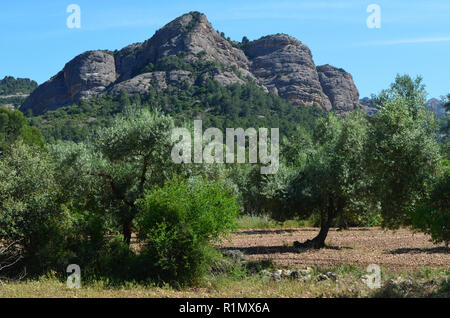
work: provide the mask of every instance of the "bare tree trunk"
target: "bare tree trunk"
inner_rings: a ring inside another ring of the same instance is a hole
[[[122,226],[122,230],[124,238],[124,242],[128,245],[130,245],[131,241],[132,231],[132,221],[128,220],[124,220]]]
[[[0,250],[0,273],[4,270],[12,267],[18,263],[22,258],[22,256],[18,256],[13,253],[10,254],[12,255],[8,255],[8,254],[13,247],[21,241],[22,240],[18,240],[13,242],[4,248]],[[0,278],[0,284],[4,289],[3,283]],[[2,258],[5,257],[4,261]]]
[[[328,234],[330,228],[330,224],[329,220],[328,220],[323,223],[325,224],[321,224],[321,228],[318,235],[314,238],[313,238],[311,242],[312,248],[317,249],[319,249],[325,247],[325,241]]]
[[[311,248],[316,249],[320,249],[326,246],[325,241],[331,226],[332,221],[336,214],[335,209],[334,201],[332,196],[330,196],[328,206],[327,212],[321,212],[321,227],[318,235],[311,240],[307,240],[303,243],[297,242],[299,241],[294,242],[294,247],[303,249],[307,249]]]
[[[349,228],[348,222],[346,216],[344,216],[346,215],[342,216],[340,220],[339,225],[338,231],[348,230]]]

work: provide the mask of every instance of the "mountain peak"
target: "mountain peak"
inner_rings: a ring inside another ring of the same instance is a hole
[[[157,31],[155,35],[159,33],[176,32],[180,34],[188,34],[197,29],[202,25],[211,25],[208,20],[205,14],[196,11],[192,11],[181,16],[175,19],[167,24],[159,30]]]
[[[36,89],[22,106],[23,111],[30,109],[36,114],[77,103],[81,100],[101,95],[113,95],[124,90],[130,94],[148,94],[150,87],[157,89],[165,89],[170,86],[178,86],[182,82],[201,86],[209,80],[213,80],[224,86],[235,83],[243,84],[253,82],[267,92],[269,91],[285,99],[294,105],[316,105],[327,111],[337,109],[341,115],[353,109],[358,100],[358,93],[350,75],[328,65],[316,68],[310,49],[300,41],[286,34],[281,33],[269,35],[254,41],[243,44],[230,41],[216,31],[203,13],[193,11],[178,17],[160,29],[147,41],[130,45],[118,51],[92,51],[84,53],[66,64],[65,68],[54,77]]]
[[[286,34],[280,33],[265,36],[261,38],[251,42],[246,46],[245,51],[248,56],[252,58],[262,55],[266,55],[278,50],[283,49],[290,45],[293,46],[302,47],[305,49],[309,50],[302,42]]]

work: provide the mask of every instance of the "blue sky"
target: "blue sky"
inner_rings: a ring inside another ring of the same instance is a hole
[[[450,93],[450,0],[423,1],[413,0],[347,0],[263,1],[229,0],[225,1],[185,0],[158,1],[148,0],[109,1],[103,0],[37,1],[27,0],[2,1],[0,13],[0,78],[6,75],[18,77],[28,77],[42,83],[62,69],[66,62],[86,50],[101,49],[119,49],[131,43],[143,41],[151,37],[157,29],[184,13],[195,10],[205,13],[213,26],[235,40],[241,40],[244,35],[252,40],[272,33],[286,33],[297,38],[310,47],[317,65],[328,63],[345,69],[352,74],[362,96],[369,96],[389,86],[397,73],[423,76],[430,97],[438,97]],[[71,3],[81,6],[81,29],[70,29],[66,27],[67,7]],[[369,29],[365,22],[369,15],[366,11],[369,4],[378,4],[381,8],[381,29]]]

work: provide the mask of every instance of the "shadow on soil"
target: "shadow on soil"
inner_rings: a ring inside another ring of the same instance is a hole
[[[295,253],[301,253],[302,251],[313,250],[315,249],[300,249],[293,246],[253,246],[251,247],[227,247],[219,249],[222,251],[237,250],[241,251],[244,255],[266,255],[272,254]],[[325,246],[323,249],[341,250],[344,249],[351,249],[351,247],[326,246]]]
[[[294,246],[253,246],[251,247],[239,247],[221,248],[222,251],[233,250],[238,250],[242,252],[243,254],[248,255],[264,255],[268,254],[285,253],[298,253],[299,251],[298,249],[293,247]]]
[[[292,229],[264,229],[246,230],[238,232],[236,232],[236,234],[245,235],[257,235],[278,234],[283,234],[299,232],[319,232],[320,228],[294,228]],[[368,228],[352,228],[345,230],[341,230],[337,228],[332,228],[331,227],[330,232],[339,232],[346,233],[346,231],[370,231],[370,229]]]
[[[285,229],[281,230],[248,230],[240,232],[237,232],[237,234],[248,235],[257,235],[276,234],[282,234],[298,232],[300,230],[298,229]]]
[[[431,248],[401,248],[390,251],[386,253],[393,254],[423,254],[421,253],[430,254],[449,254],[450,252],[450,248],[442,247],[435,247]]]

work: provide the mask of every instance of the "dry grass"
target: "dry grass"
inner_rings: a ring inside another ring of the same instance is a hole
[[[231,277],[220,277],[210,280],[201,287],[189,288],[181,290],[177,290],[167,286],[161,288],[130,284],[119,288],[106,287],[101,283],[90,284],[77,290],[67,289],[66,284],[54,278],[43,278],[35,281],[5,283],[5,288],[0,288],[0,298],[113,298],[290,298],[323,297],[327,298],[340,297],[449,297],[448,284],[445,291],[441,286],[450,273],[440,270],[430,270],[413,273],[402,273],[402,279],[413,281],[409,286],[396,289],[392,289],[389,283],[392,278],[397,279],[401,276],[383,275],[383,288],[379,290],[371,290],[361,279],[362,272],[346,268],[334,269],[339,278],[335,281],[330,279],[322,281],[317,279],[319,273],[316,268],[311,280],[303,281],[284,279],[277,282],[270,279],[263,280],[259,275],[249,275],[241,278]]]
[[[378,228],[361,228],[340,232],[332,229],[327,240],[329,247],[318,251],[310,250],[299,253],[291,247],[294,240],[302,241],[313,237],[318,230],[313,228],[241,230],[233,234],[231,242],[223,242],[220,247],[224,249],[238,249],[244,252],[249,260],[272,260],[275,268],[303,268],[313,265],[313,274],[306,280],[289,279],[285,278],[277,282],[268,277],[262,278],[261,273],[251,274],[241,269],[235,271],[220,273],[210,277],[201,286],[178,290],[168,286],[164,287],[146,286],[129,283],[119,288],[113,288],[102,282],[89,283],[78,290],[71,290],[62,282],[53,277],[44,277],[40,279],[18,282],[5,282],[4,288],[0,287],[0,297],[91,298],[209,298],[213,297],[226,298],[321,297],[449,297],[450,255],[448,249],[431,244],[427,236],[404,230],[386,232]],[[383,269],[382,290],[370,290],[360,277],[366,274],[365,265],[374,263]],[[331,271],[338,276],[337,280],[330,279],[320,280],[320,273]],[[392,285],[391,280],[404,282]]]

